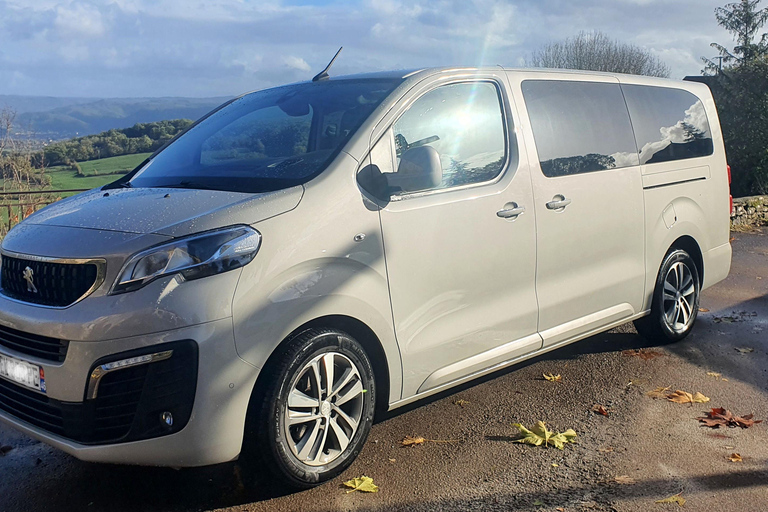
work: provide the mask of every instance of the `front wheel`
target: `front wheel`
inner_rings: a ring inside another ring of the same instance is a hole
[[[252,448],[260,453],[267,466],[273,469],[293,486],[303,488],[311,487],[337,476],[351,464],[360,452],[371,428],[375,409],[376,391],[372,366],[362,346],[348,334],[331,329],[311,329],[291,340],[268,375],[269,381],[264,390],[260,409],[252,412],[259,418],[254,433],[258,442]]]
[[[655,286],[651,311],[649,315],[635,321],[635,327],[642,336],[653,341],[675,341],[680,340],[687,336],[692,329],[699,310],[700,278],[696,264],[687,252],[681,249],[673,249],[666,256],[661,266]]]

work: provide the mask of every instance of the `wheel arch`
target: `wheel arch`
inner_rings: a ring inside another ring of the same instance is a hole
[[[705,270],[704,267],[703,254],[699,245],[693,237],[689,235],[683,235],[676,239],[672,244],[668,250],[667,253],[674,249],[681,249],[687,252],[691,257],[696,265],[699,278],[700,284],[704,284],[704,274]]]
[[[272,376],[270,369],[275,367],[275,361],[284,351],[288,343],[302,333],[312,328],[325,328],[336,329],[348,333],[361,344],[369,357],[374,373],[377,388],[376,411],[377,416],[388,409],[390,380],[389,367],[383,345],[373,330],[363,322],[355,318],[344,315],[326,315],[306,322],[295,329],[278,344],[267,359],[255,382],[248,408],[248,417],[255,405],[261,403],[260,398]]]

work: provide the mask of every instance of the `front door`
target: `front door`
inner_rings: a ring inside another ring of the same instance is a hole
[[[531,172],[534,190],[537,238],[537,292],[539,303],[539,330],[546,346],[589,332],[637,314],[642,306],[645,280],[644,255],[644,216],[643,193],[637,149],[628,113],[619,84],[613,79],[601,82],[542,80],[524,80],[521,86],[533,134],[529,147],[535,146],[536,152],[531,151]]]
[[[502,86],[491,79],[447,84],[428,88],[401,116],[374,147],[371,160],[382,172],[395,171],[405,154],[412,149],[438,157],[443,177],[427,189],[397,191],[380,213],[395,329],[402,356],[404,379],[403,398],[435,388],[488,367],[538,349],[542,341],[536,332],[537,312],[535,293],[535,225],[532,213],[533,197],[527,166],[519,166],[516,144],[510,140],[510,110],[506,108]]]

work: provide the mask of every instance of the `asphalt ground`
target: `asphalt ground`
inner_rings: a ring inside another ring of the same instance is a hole
[[[588,339],[399,411],[377,422],[359,459],[340,477],[317,488],[296,494],[251,475],[250,469],[237,463],[185,470],[87,464],[0,425],[0,444],[11,448],[0,460],[0,512],[33,511],[171,511],[204,510],[251,511],[414,510],[636,511],[677,510],[679,505],[654,502],[679,493],[686,500],[685,509],[699,511],[768,511],[768,421],[749,428],[709,429],[696,420],[712,407],[723,407],[740,416],[754,412],[756,419],[768,419],[768,235],[736,233],[733,240],[734,258],[729,279],[702,293],[702,311],[692,334],[681,343],[657,347],[637,335],[630,324]],[[559,432],[571,427],[578,433],[577,442],[560,450],[512,443],[517,433],[512,422],[531,426],[540,419]],[[686,405],[648,398],[647,391],[666,386],[709,396],[710,403]],[[364,475],[372,477],[380,489],[376,494],[346,493],[341,482]],[[451,442],[429,442],[409,448],[399,446],[406,435]],[[544,380],[544,372],[562,376],[560,383]],[[594,405],[605,406],[608,417],[592,412]],[[742,462],[729,461],[731,453],[741,454]]]

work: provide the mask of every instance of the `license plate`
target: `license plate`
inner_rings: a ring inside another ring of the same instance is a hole
[[[0,376],[6,379],[32,389],[46,393],[46,388],[43,368],[36,365],[0,354]]]

